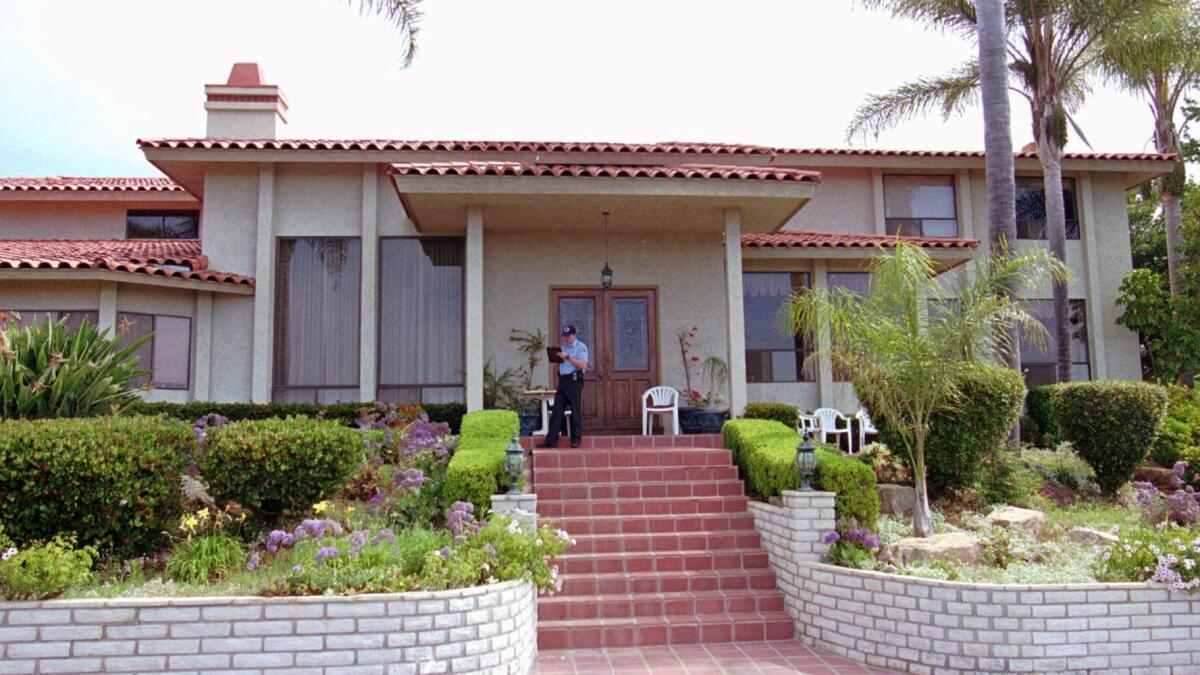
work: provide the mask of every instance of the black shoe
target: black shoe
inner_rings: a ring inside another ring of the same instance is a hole
[[[580,446],[580,441],[576,440],[572,440],[570,444],[571,448],[579,448]]]

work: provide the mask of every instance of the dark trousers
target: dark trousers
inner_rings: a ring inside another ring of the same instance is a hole
[[[565,418],[565,408],[569,405],[572,412],[569,434],[572,442],[580,442],[582,431],[582,392],[584,383],[582,379],[582,374],[576,375],[560,375],[553,405],[553,411],[546,437],[546,443],[550,445],[556,444],[563,427]]]

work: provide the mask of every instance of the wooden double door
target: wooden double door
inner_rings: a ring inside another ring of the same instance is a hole
[[[658,385],[659,368],[656,290],[651,288],[593,289],[552,288],[551,340],[560,339],[562,325],[575,325],[579,337],[588,347],[590,361],[583,393],[584,435],[641,433],[641,395],[646,389]],[[553,371],[557,379],[557,367]]]

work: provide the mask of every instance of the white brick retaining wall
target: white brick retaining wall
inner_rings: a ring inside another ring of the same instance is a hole
[[[784,493],[784,507],[754,504],[751,508],[801,641],[865,663],[912,673],[1088,672],[1200,674],[1200,597],[1141,583],[1030,585],[949,582],[842,568],[815,562],[820,554],[808,547],[834,525],[823,516],[811,521],[794,517],[821,493]]]
[[[374,595],[270,598],[248,597],[70,600],[0,604],[0,673],[52,673],[166,671],[268,673],[280,671],[324,673],[416,673],[481,672],[523,675],[532,671],[536,657],[536,594],[532,585],[519,581],[452,591]]]

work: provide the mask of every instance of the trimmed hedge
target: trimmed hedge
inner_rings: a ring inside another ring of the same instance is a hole
[[[774,420],[779,422],[792,429],[798,428],[800,408],[789,404],[760,402],[747,404],[745,409],[744,418]]]
[[[207,430],[207,446],[199,455],[197,464],[211,496],[221,501],[235,501],[256,513],[263,524],[274,524],[285,514],[301,512],[336,493],[365,458],[364,438],[361,434],[336,422],[305,417],[289,417],[284,419],[242,420]]]
[[[0,422],[0,528],[21,547],[34,540],[48,541],[60,533],[75,532],[80,546],[92,545],[121,559],[155,553],[168,543],[167,533],[175,531],[181,512],[180,474],[186,470],[186,458],[197,451],[197,438],[188,425],[155,417],[118,416],[87,418]]]
[[[1062,438],[1072,443],[1078,455],[1093,467],[1097,482],[1106,494],[1112,495],[1131,478],[1134,470],[1143,462],[1162,429],[1167,408],[1167,394],[1164,387],[1147,383],[1116,381],[1095,381],[1057,384],[1050,399]]]
[[[519,435],[519,419],[516,412],[508,410],[485,410],[467,413],[462,420],[462,428],[455,451],[448,465],[444,493],[447,506],[456,501],[469,502],[474,506],[477,514],[483,515],[491,508],[490,499],[492,495],[506,490],[509,483],[505,466],[505,452],[513,436]]]
[[[1170,468],[1180,460],[1189,461],[1189,471],[1200,470],[1200,465],[1193,466],[1200,455],[1200,395],[1195,390],[1172,384],[1167,386],[1168,408],[1163,430],[1151,449],[1150,457],[1161,466]]]
[[[1051,395],[1055,385],[1036,385],[1028,388],[1025,400],[1025,405],[1028,416],[1036,426],[1035,433],[1029,435],[1037,446],[1044,447],[1053,447],[1056,443],[1058,432],[1058,427],[1051,403]]]
[[[1023,378],[1018,372],[999,366],[985,365],[970,371],[957,382],[962,396],[956,410],[939,412],[932,417],[930,434],[925,445],[926,477],[930,496],[934,498],[946,495],[952,490],[971,486],[980,479],[985,459],[1002,448],[1010,430],[1019,417],[1025,393]],[[880,430],[880,440],[890,448],[896,449],[907,459],[903,442],[885,419],[871,411],[872,419]]]
[[[300,403],[270,403],[266,404],[246,403],[193,402],[187,403],[139,402],[129,406],[130,414],[157,415],[164,414],[171,418],[193,421],[209,413],[216,413],[232,421],[273,419],[291,416],[321,417],[328,420],[336,420],[352,427],[356,425],[360,410],[364,408],[374,409],[375,402],[348,402],[324,405]],[[426,404],[420,406],[432,422],[445,422],[449,425],[453,434],[459,433],[462,418],[466,411],[465,405],[460,403]]]
[[[780,422],[772,420],[740,420],[727,421],[721,430],[725,447],[730,449],[749,483],[752,492],[762,498],[777,496],[784,490],[798,489],[802,482],[795,465],[796,446],[800,441],[800,435]],[[855,518],[863,527],[873,527],[879,514],[880,506],[878,496],[875,490],[876,478],[873,470],[862,462],[844,456],[838,451],[827,446],[817,448],[817,469],[813,479],[817,488],[836,493],[835,507],[838,518]]]

